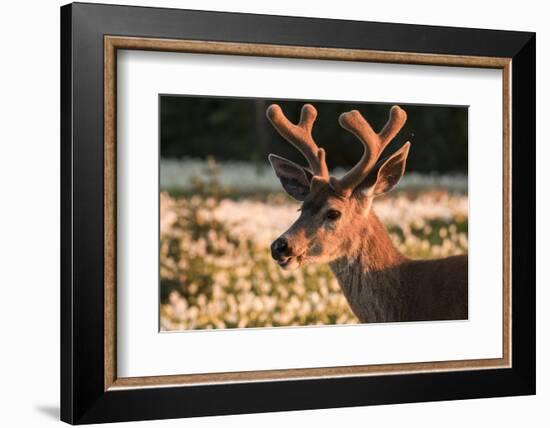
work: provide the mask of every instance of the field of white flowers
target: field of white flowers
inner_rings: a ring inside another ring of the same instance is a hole
[[[160,195],[161,330],[173,330],[259,327],[356,323],[355,319],[328,266],[309,266],[290,272],[281,270],[271,258],[268,245],[298,217],[298,205],[279,191],[273,192],[267,191],[264,184],[254,193],[254,186],[242,177],[241,184],[246,190],[237,193],[235,183],[227,184],[217,164],[202,165],[202,175],[193,176],[187,183],[192,183],[192,188],[163,185],[172,192],[164,191]],[[459,179],[447,186],[449,178],[424,177],[424,186],[404,187],[376,201],[374,209],[387,228],[398,248],[409,256],[419,258],[439,257],[467,252],[468,240],[468,203],[466,193],[460,190],[465,184]]]
[[[250,163],[237,161],[228,161],[209,166],[208,162],[197,159],[165,159],[161,160],[160,177],[161,189],[180,191],[194,189],[194,184],[199,177],[203,177],[206,169],[215,167],[217,180],[226,188],[236,190],[241,193],[276,192],[280,192],[280,183],[267,162],[260,165],[254,165]],[[441,175],[421,174],[408,172],[399,182],[397,189],[416,190],[422,190],[428,188],[444,188],[450,191],[467,193],[467,176],[461,174]],[[330,172],[337,178],[346,172],[339,168]]]

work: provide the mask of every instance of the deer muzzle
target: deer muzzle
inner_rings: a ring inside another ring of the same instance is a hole
[[[283,236],[277,239],[272,243],[271,248],[271,253],[272,257],[279,265],[281,267],[285,269],[291,269],[299,266],[303,258],[303,254],[296,254],[289,242],[288,239]]]

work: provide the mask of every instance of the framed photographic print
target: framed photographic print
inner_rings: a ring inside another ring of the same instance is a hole
[[[531,33],[86,4],[61,7],[61,163],[62,167],[61,420],[74,424],[535,394],[535,194],[535,35]]]

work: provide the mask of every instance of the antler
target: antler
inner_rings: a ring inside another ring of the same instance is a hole
[[[359,162],[339,180],[332,178],[331,183],[335,189],[344,196],[349,196],[353,191],[365,178],[375,165],[384,149],[398,133],[406,122],[407,116],[405,111],[398,106],[393,106],[390,111],[389,119],[381,131],[377,134],[370,125],[364,118],[359,111],[355,110],[341,114],[339,118],[340,125],[345,129],[351,132],[361,141],[364,146],[364,152]]]
[[[278,133],[300,151],[306,159],[314,175],[328,180],[329,176],[328,169],[325,158],[325,151],[317,146],[311,134],[313,125],[317,116],[317,111],[311,104],[305,104],[302,108],[299,122],[296,126],[287,119],[279,105],[273,104],[268,107],[266,113],[268,118]]]

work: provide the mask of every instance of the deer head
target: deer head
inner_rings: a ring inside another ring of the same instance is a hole
[[[360,113],[356,110],[340,114],[339,121],[341,126],[355,135],[364,146],[364,152],[358,163],[341,178],[330,176],[325,157],[325,151],[317,146],[312,136],[312,128],[317,116],[317,110],[309,103],[303,106],[298,124],[290,123],[278,105],[274,104],[267,108],[267,117],[279,134],[300,151],[307,161],[309,167],[304,167],[274,154],[269,154],[269,160],[285,191],[292,197],[302,203],[299,217],[291,227],[271,244],[272,256],[283,269],[292,269],[307,263],[326,263],[351,254],[357,250],[358,241],[357,237],[370,213],[373,198],[389,191],[398,183],[404,172],[410,143],[406,143],[388,158],[380,160],[381,153],[402,128],[406,120],[406,112],[398,106],[391,107],[389,119],[380,132],[376,133]]]

